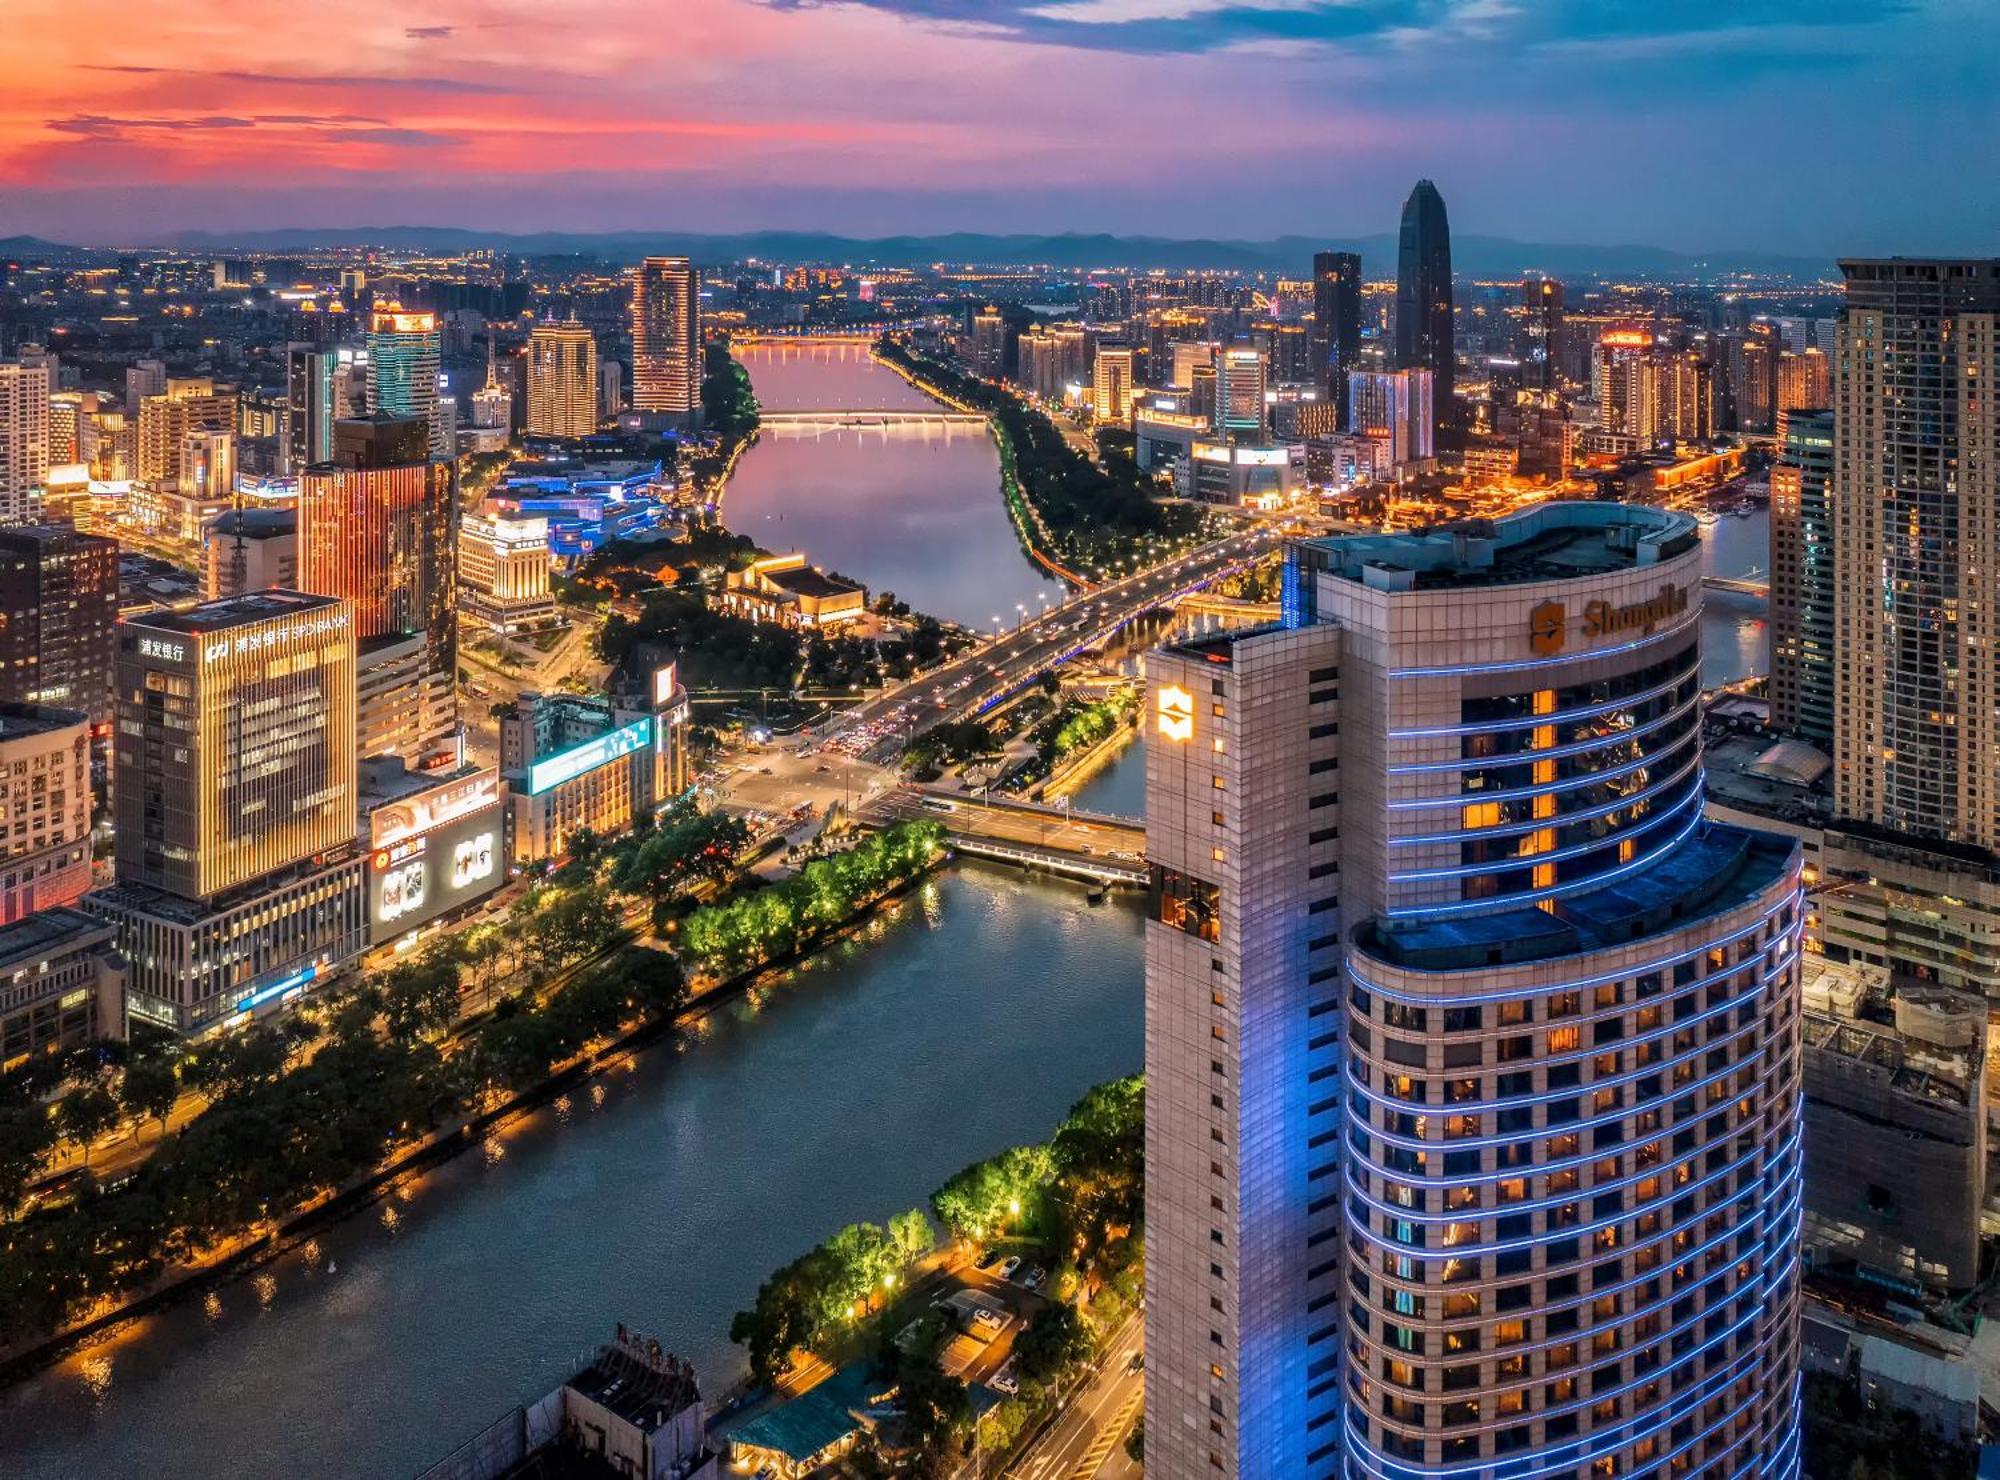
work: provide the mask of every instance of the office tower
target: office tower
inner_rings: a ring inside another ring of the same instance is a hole
[[[85,907],[113,921],[131,965],[128,999],[133,1013],[185,1032],[283,1000],[353,958],[366,943],[364,863],[354,852],[357,811],[353,626],[344,601],[290,591],[269,591],[126,619],[119,624],[114,792],[117,884],[86,896]]]
[[[1651,359],[1656,341],[1650,330],[1626,328],[1607,331],[1600,336],[1592,358],[1592,391],[1599,408],[1599,425],[1606,430],[1632,436],[1640,435],[1637,423],[1645,415],[1647,398],[1645,376],[1636,369]]]
[[[119,609],[118,548],[113,540],[80,532],[64,524],[0,528],[0,668],[0,702],[52,705],[83,710],[103,734],[111,722],[115,628]]]
[[[1123,345],[1101,345],[1097,348],[1093,369],[1093,415],[1099,423],[1127,426],[1131,424],[1135,390],[1134,349]]]
[[[239,420],[238,396],[232,391],[218,391],[212,380],[202,377],[169,378],[162,393],[146,397],[141,403],[138,417],[137,477],[159,489],[176,491],[181,487],[184,457],[190,433],[198,431],[233,431]]]
[[[1314,318],[1310,344],[1314,378],[1322,398],[1341,408],[1340,415],[1345,417],[1347,375],[1357,365],[1360,354],[1361,301],[1361,259],[1357,253],[1325,251],[1313,255]]]
[[[1267,367],[1263,353],[1252,346],[1234,346],[1224,350],[1215,360],[1216,382],[1215,428],[1222,434],[1238,434],[1254,439],[1263,436],[1267,423]]]
[[[1300,542],[1288,554],[1281,626],[1192,639],[1149,656],[1146,1192],[1148,1473],[1272,1477],[1797,1473],[1798,1411],[1800,849],[1794,841],[1706,822],[1702,816],[1699,526],[1688,515],[1608,503],[1555,503],[1469,528]]]
[[[127,369],[125,409],[128,415],[137,416],[146,398],[164,394],[167,386],[166,368],[163,362],[153,359],[142,359]]]
[[[1399,469],[1434,457],[1433,430],[1436,424],[1433,401],[1434,389],[1430,372],[1420,369],[1389,371],[1355,371],[1349,375],[1349,425],[1353,434],[1385,443],[1391,463]]]
[[[50,462],[50,393],[46,371],[41,366],[0,360],[0,524],[22,524],[35,517],[37,505]]]
[[[334,461],[308,469],[301,481],[298,508],[299,583],[306,591],[346,601],[361,664],[367,754],[393,753],[415,762],[446,750],[456,732],[456,577],[459,521],[455,464],[427,457],[427,427],[418,417],[373,416],[336,423]]]
[[[0,817],[6,820],[0,831],[0,926],[41,911],[74,904],[91,886],[91,787],[89,718],[82,710],[0,701]]]
[[[1780,459],[1770,471],[1770,570],[1771,717],[1774,728],[1831,749],[1834,729],[1834,567],[1828,496],[1834,473],[1834,413],[1823,409],[1791,413]]]
[[[1315,380],[1310,348],[1310,336],[1307,326],[1295,323],[1261,322],[1252,327],[1250,341],[1264,357],[1269,380],[1293,386],[1311,383]]]
[[[226,500],[234,496],[236,489],[236,437],[234,431],[196,427],[184,437],[179,461],[178,491],[186,498],[202,501]]]
[[[1427,368],[1432,377],[1434,428],[1449,436],[1456,427],[1453,289],[1448,220],[1442,199],[1432,182],[1420,179],[1405,202],[1400,226],[1396,307],[1396,369]]]
[[[1559,388],[1565,333],[1565,291],[1561,281],[1541,275],[1529,275],[1521,283],[1525,347],[1522,359],[1524,385],[1530,389],[1547,391]]]
[[[529,339],[527,431],[532,435],[567,438],[589,437],[598,426],[597,344],[589,330],[577,322],[536,326]]]
[[[450,458],[454,453],[452,434],[440,404],[439,383],[442,343],[437,314],[429,312],[406,311],[394,304],[371,313],[367,339],[366,400],[368,414],[423,418],[431,457]]]
[[[82,427],[85,420],[85,393],[77,391],[59,391],[50,396],[48,449],[50,466],[73,464],[83,460],[79,451],[82,439]]]
[[[515,518],[477,513],[464,516],[459,541],[459,603],[464,614],[506,633],[548,624],[558,615],[550,583],[550,542],[548,520],[537,517]]]
[[[472,394],[472,424],[475,428],[488,430],[510,428],[512,418],[512,396],[501,383],[497,374],[496,349],[494,338],[489,331],[487,346],[487,375],[481,389]]]
[[[287,386],[285,441],[285,471],[294,478],[311,465],[331,458],[333,422],[348,414],[341,383],[343,362],[351,361],[352,352],[306,343],[291,343],[286,348]]]
[[[639,413],[688,425],[698,422],[701,406],[702,354],[698,272],[685,256],[648,256],[634,275],[631,305],[633,353],[632,408]]]
[[[973,315],[971,322],[970,364],[976,374],[989,379],[999,379],[1004,371],[1006,336],[1006,321],[996,306],[988,305]]]
[[[204,535],[202,560],[204,600],[213,600],[270,588],[299,589],[296,508],[258,508],[230,510],[208,525]]]
[[[600,422],[613,419],[625,408],[623,366],[616,359],[601,359],[597,371],[597,411]]]

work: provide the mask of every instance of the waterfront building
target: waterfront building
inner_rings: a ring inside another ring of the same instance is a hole
[[[83,710],[101,734],[107,732],[112,717],[113,659],[119,600],[119,549],[113,540],[54,524],[0,528],[0,665],[0,702],[52,705]]]
[[[203,598],[211,600],[269,588],[299,589],[297,508],[274,507],[230,510],[207,525],[202,544]]]
[[[1808,959],[1804,982],[1803,1071],[1807,1155],[1805,1241],[1816,1263],[1854,1266],[1870,1275],[1939,1290],[1965,1289],[1978,1281],[1988,1142],[1983,1084],[1987,1035],[1985,999],[1936,987],[1889,991],[1884,970]]]
[[[1430,372],[1421,368],[1390,371],[1354,371],[1349,378],[1349,425],[1355,434],[1379,440],[1387,446],[1389,461],[1399,470],[1429,461],[1435,454],[1434,381]]]
[[[527,433],[534,435],[563,438],[589,437],[598,427],[597,345],[589,329],[578,323],[539,324],[532,332],[529,340]]]
[[[562,857],[572,835],[582,827],[601,834],[619,834],[684,792],[688,783],[686,744],[689,702],[672,664],[654,671],[644,707],[621,706],[608,699],[523,692],[500,718],[501,768],[512,800],[514,861],[521,864]]]
[[[524,631],[548,625],[558,618],[550,581],[550,532],[546,517],[511,518],[496,512],[464,516],[459,541],[459,607],[462,614],[502,632]]]
[[[1233,440],[1228,441],[1194,440],[1187,459],[1176,464],[1176,494],[1209,504],[1274,510],[1286,506],[1306,485],[1306,450],[1304,444],[1273,444],[1258,440]]]
[[[755,621],[774,621],[793,630],[830,630],[864,617],[866,610],[866,589],[861,585],[809,566],[803,554],[763,556],[742,569],[727,572],[722,605],[726,612]]]
[[[35,1055],[62,1052],[125,1036],[124,962],[112,947],[115,931],[101,920],[73,908],[55,907],[0,926],[0,1074],[11,1074],[27,1065]]]
[[[1099,423],[1128,427],[1131,423],[1136,394],[1135,351],[1128,345],[1100,344],[1096,349],[1093,367],[1093,415]]]
[[[1787,412],[1830,407],[1830,370],[1828,357],[1814,345],[1797,351],[1781,350],[1777,359],[1775,389],[1775,411],[1781,417]]]
[[[1793,841],[1702,819],[1699,527],[1689,515],[1607,504],[1554,503],[1462,529],[1299,542],[1288,553],[1281,624],[1175,644],[1149,657],[1146,1190],[1148,1470],[1170,1476],[1424,1476],[1798,1473],[1800,852]]]
[[[1828,495],[1834,472],[1835,425],[1832,410],[1808,410],[1790,414],[1779,460],[1770,471],[1770,527],[1768,565],[1770,580],[1771,721],[1774,727],[1831,750],[1834,730],[1834,559]]]
[[[92,802],[89,721],[83,710],[0,702],[0,926],[46,909],[73,904],[90,888]]]
[[[428,427],[419,417],[379,414],[335,423],[335,460],[306,469],[298,500],[298,560],[302,589],[347,602],[363,667],[373,672],[367,715],[378,715],[385,706],[396,718],[371,721],[365,728],[396,740],[394,752],[414,761],[449,751],[457,731],[457,632],[455,614],[459,518],[455,464],[428,456]],[[410,668],[403,650],[417,637],[422,660]],[[409,677],[407,691],[379,681],[392,673]]]
[[[115,922],[130,968],[127,999],[131,1012],[187,1033],[289,999],[348,963],[366,945],[363,864],[356,851],[355,654],[352,617],[341,599],[292,591],[266,591],[123,619],[118,626],[114,802],[117,883],[85,896],[85,907]]]
[[[1456,428],[1453,282],[1448,221],[1442,197],[1430,180],[1419,180],[1404,204],[1400,227],[1395,322],[1396,368],[1429,370],[1431,376],[1433,403],[1432,435]]]
[[[1665,357],[1659,369],[1659,435],[1683,442],[1704,442],[1715,436],[1714,381],[1713,366],[1703,353],[1694,349],[1685,349]]]
[[[437,314],[405,310],[393,303],[371,313],[367,335],[366,408],[369,415],[422,419],[430,457],[450,460],[456,446],[440,401],[439,388],[442,342]]]
[[[1003,375],[1006,340],[1006,321],[997,307],[989,305],[972,315],[969,362],[974,373],[984,378],[997,380]]]
[[[0,360],[0,525],[21,524],[33,519],[51,461],[51,393],[45,368],[15,360]]]
[[[1362,262],[1356,253],[1326,251],[1315,253],[1313,260],[1313,323],[1310,341],[1313,376],[1321,400],[1334,405],[1343,417],[1347,404],[1346,385],[1348,373],[1360,362]],[[1348,430],[1344,422],[1337,430]]]
[[[654,256],[646,258],[634,274],[630,314],[633,346],[632,408],[637,412],[678,425],[692,425],[699,420],[701,405],[702,357],[699,273],[685,256]]]
[[[1750,434],[1770,433],[1775,426],[1777,358],[1776,339],[1768,324],[1753,324],[1745,333],[1730,336],[1727,342],[1730,389],[1736,429]]]

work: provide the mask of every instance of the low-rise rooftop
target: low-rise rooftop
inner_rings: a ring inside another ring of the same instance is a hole
[[[106,921],[77,909],[63,906],[42,910],[0,928],[0,973],[7,973],[21,964],[46,959],[51,953],[78,949],[111,940],[115,932]]]
[[[150,628],[194,634],[206,634],[256,622],[304,614],[340,606],[341,598],[280,589],[269,589],[209,601],[183,610],[150,613],[127,620]]]
[[[1562,501],[1548,503],[1496,520],[1472,520],[1441,527],[1385,534],[1333,537],[1302,542],[1313,567],[1340,578],[1386,590],[1435,590],[1578,578],[1649,566],[1698,547],[1698,524],[1691,516],[1649,506],[1601,502]]]

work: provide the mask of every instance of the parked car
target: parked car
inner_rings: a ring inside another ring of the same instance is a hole
[[[990,1379],[989,1385],[995,1390],[1007,1396],[1017,1395],[1019,1391],[1019,1383],[1013,1372],[1013,1363],[1011,1359]]]
[[[1024,1287],[1030,1290],[1038,1290],[1046,1280],[1046,1272],[1039,1266],[1033,1266],[1021,1277],[1020,1282]]]
[[[1021,1267],[1022,1261],[1019,1256],[1009,1256],[999,1267],[997,1272],[1000,1279],[1011,1280],[1015,1274]]]
[[[996,1248],[985,1251],[977,1262],[975,1267],[983,1271],[991,1269],[1001,1261],[1004,1256],[1002,1250]]]

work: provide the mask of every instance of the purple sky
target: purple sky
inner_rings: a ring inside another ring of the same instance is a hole
[[[0,232],[136,244],[182,229],[426,224],[507,230],[821,228],[858,236],[953,230],[1142,232],[1181,236],[1353,235],[1389,229],[1411,181],[1428,174],[1446,194],[1456,230],[1536,240],[1799,252],[2000,251],[2000,5],[1991,0],[561,0],[350,0],[332,9],[277,0],[213,0],[167,8],[137,0],[7,0],[6,86],[0,89]]]

